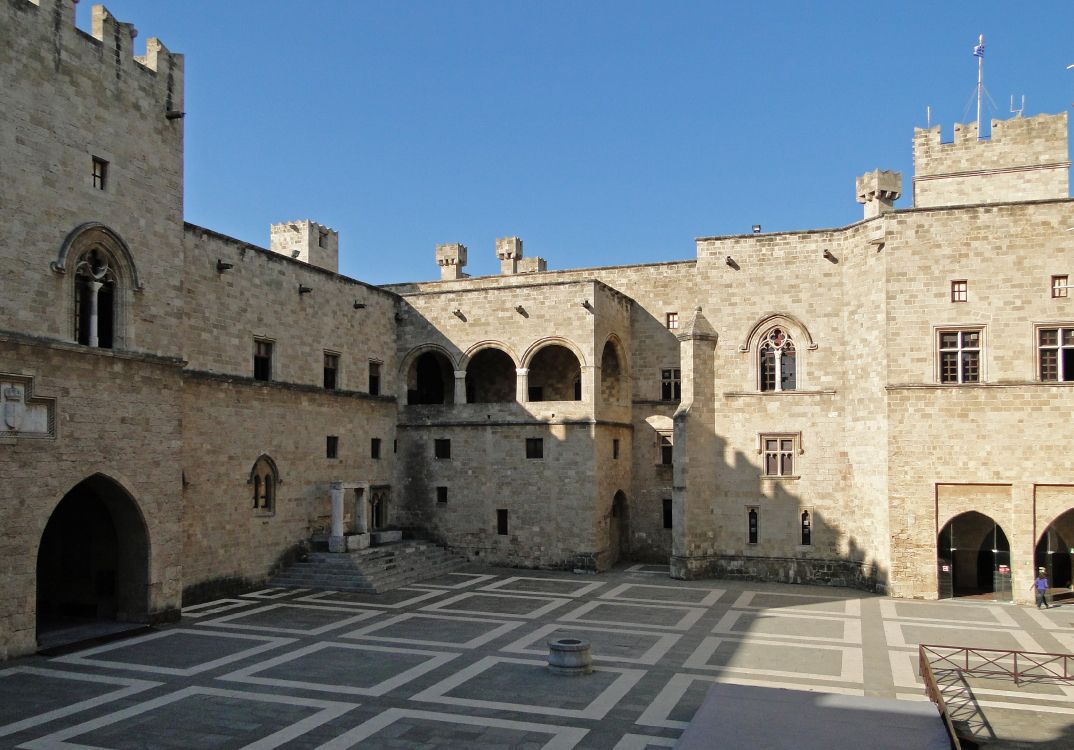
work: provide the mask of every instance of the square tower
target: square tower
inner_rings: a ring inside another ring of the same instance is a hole
[[[338,232],[308,219],[274,224],[270,228],[270,247],[272,251],[338,274]]]

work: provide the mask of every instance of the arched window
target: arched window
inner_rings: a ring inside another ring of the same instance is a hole
[[[810,514],[807,510],[802,512],[801,517],[801,546],[810,546],[811,544],[812,523]]]
[[[761,391],[787,391],[796,389],[796,352],[794,343],[784,327],[774,327],[762,337],[759,349],[759,375]]]
[[[262,454],[255,462],[252,469],[247,483],[253,487],[253,509],[260,514],[269,514],[274,513],[277,490],[280,480],[276,465],[272,458],[266,454]]]
[[[116,303],[116,272],[111,258],[99,247],[94,247],[81,255],[75,265],[74,309],[75,313],[75,339],[79,344],[103,348],[113,348],[115,341]]]

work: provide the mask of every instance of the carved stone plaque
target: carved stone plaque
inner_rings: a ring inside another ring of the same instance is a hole
[[[28,376],[0,373],[0,438],[55,438],[55,399],[38,397],[33,395],[33,378]]]

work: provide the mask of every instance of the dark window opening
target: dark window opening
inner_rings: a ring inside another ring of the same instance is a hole
[[[330,436],[332,435],[326,437],[326,458],[333,459],[338,457],[338,444],[339,440],[338,436]]]
[[[544,400],[542,387],[538,386],[528,386],[528,400],[532,402],[539,402]]]
[[[755,508],[750,508],[748,512],[748,544],[758,544],[758,510]]]
[[[662,502],[663,518],[663,529],[673,529],[673,509],[672,499],[668,498],[664,498]]]
[[[116,299],[115,275],[106,256],[96,249],[84,254],[76,266],[75,295],[75,340],[80,344],[102,348],[113,348],[115,343]]]
[[[92,170],[93,188],[104,191],[107,185],[108,169],[109,163],[105,160],[96,157],[92,157]]]
[[[661,369],[661,400],[668,401],[676,401],[681,400],[681,370],[677,368]]]
[[[337,388],[337,380],[339,360],[339,354],[327,353],[324,354],[323,377],[323,385],[325,389],[332,390]]]
[[[267,381],[271,379],[272,361],[273,346],[272,342],[260,340],[255,340],[254,369],[253,375],[254,379],[261,381]]]
[[[448,501],[448,487],[444,486],[436,486],[436,502],[440,504],[446,504]]]
[[[806,546],[811,545],[811,517],[809,511],[803,511],[801,515],[801,545]]]
[[[526,458],[529,459],[543,459],[544,455],[543,448],[544,447],[543,438],[526,438],[525,444]]]
[[[381,455],[381,438],[371,438],[371,459],[380,459]]]
[[[613,459],[618,459],[620,454],[620,439],[613,439],[612,444],[612,455]]]
[[[434,457],[437,459],[451,459],[451,439],[434,439]]]
[[[497,509],[497,535],[508,535],[509,531],[508,524],[508,510],[504,509]]]
[[[672,435],[668,434],[659,434],[660,463],[662,465],[669,466],[673,465],[673,442]]]
[[[369,364],[368,391],[370,395],[379,395],[381,386],[381,363],[371,361]]]

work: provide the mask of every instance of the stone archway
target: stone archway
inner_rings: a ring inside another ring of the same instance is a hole
[[[1035,568],[1044,566],[1051,587],[1062,588],[1072,588],[1074,581],[1072,574],[1072,562],[1074,562],[1074,508],[1066,511],[1053,520],[1041,535],[1038,541],[1035,552]]]
[[[63,497],[52,513],[42,535],[37,557],[37,634],[59,631],[101,620],[144,622],[148,621],[149,543],[147,527],[135,500],[115,481],[102,475],[94,475],[75,486]]]
[[[968,511],[953,518],[942,528],[938,536],[939,598],[970,596],[1010,601],[1011,559],[1008,539],[1002,528],[990,517],[976,511]]]

